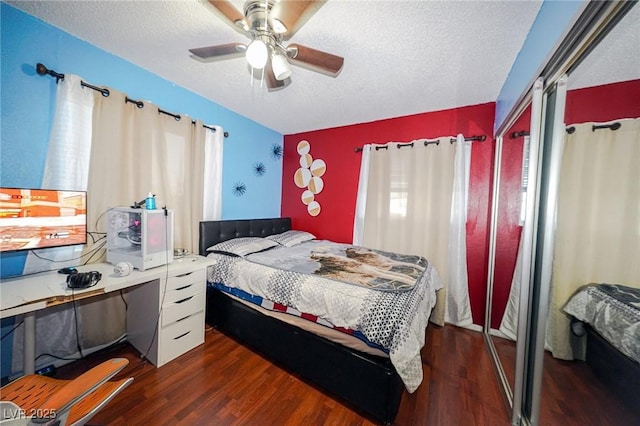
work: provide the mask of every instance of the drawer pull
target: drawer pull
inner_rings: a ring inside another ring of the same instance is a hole
[[[176,322],[180,322],[187,319],[191,317],[191,315],[187,315],[189,316],[186,316],[177,320],[176,321]]]
[[[184,277],[192,274],[195,271],[192,271],[190,272],[178,275],[175,276],[177,277]]]
[[[182,334],[182,335],[175,337],[174,336],[174,340],[177,340],[187,335],[192,331],[191,330],[187,331],[188,332]]]
[[[186,289],[192,286],[194,284],[190,284],[188,285],[174,289],[178,291]]]
[[[175,302],[176,304],[180,304],[190,300],[195,296],[191,296],[186,298]]]

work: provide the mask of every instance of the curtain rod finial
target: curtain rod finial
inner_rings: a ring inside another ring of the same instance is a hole
[[[48,70],[45,65],[44,65],[41,63],[37,63],[36,68],[36,70],[37,74],[42,75],[46,75],[48,71]]]
[[[40,75],[50,75],[56,78],[56,83],[58,83],[60,79],[64,79],[64,75],[48,69],[45,65],[41,63],[37,63],[36,66],[36,72]]]

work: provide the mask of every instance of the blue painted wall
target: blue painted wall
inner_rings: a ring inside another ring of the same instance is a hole
[[[584,6],[585,0],[544,0],[538,13],[521,49],[516,58],[513,65],[496,101],[496,113],[494,131],[496,131],[505,120],[521,94],[531,86],[542,70],[544,63],[563,36],[568,27]]]
[[[2,2],[0,12],[1,67],[0,144],[0,186],[40,188],[42,180],[56,93],[56,83],[54,78],[36,75],[35,66],[39,61],[57,72],[77,74],[91,84],[114,87],[133,98],[150,100],[164,110],[191,116],[209,124],[222,126],[230,135],[224,142],[222,215],[224,219],[274,217],[279,216],[281,204],[282,160],[272,158],[271,147],[275,144],[283,145],[283,135],[181,87],[41,21]],[[13,253],[0,256],[0,278],[23,273],[24,253]],[[2,372],[4,377],[6,363],[11,361],[6,348],[11,346],[10,337],[2,341]],[[234,195],[233,188],[236,182],[244,183],[246,190],[243,196]],[[254,171],[254,165],[259,162],[264,164],[266,173],[259,177]],[[2,336],[10,329],[11,321],[2,321]]]

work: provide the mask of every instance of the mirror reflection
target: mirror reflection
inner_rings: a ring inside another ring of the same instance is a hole
[[[498,356],[511,390],[514,391],[515,381],[517,327],[520,280],[518,256],[524,215],[523,204],[526,188],[530,118],[531,111],[530,105],[516,121],[504,136],[501,151],[501,164],[499,175],[495,253],[495,264],[493,282],[493,291],[491,303],[491,334]]]
[[[637,397],[640,386],[640,231],[638,225],[640,218],[640,101],[640,44],[638,40],[640,8],[634,7],[581,64],[568,77],[568,89],[564,120],[567,128],[560,169],[553,265],[540,412],[540,424],[566,424],[569,417],[572,424],[624,425],[640,423],[640,405]]]

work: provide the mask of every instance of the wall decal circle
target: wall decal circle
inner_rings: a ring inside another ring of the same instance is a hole
[[[307,208],[309,215],[314,216],[318,216],[320,213],[321,209],[320,204],[316,201],[312,201],[307,207]]]
[[[310,170],[313,176],[319,177],[323,176],[326,171],[326,163],[321,159],[314,159],[310,166]]]
[[[314,201],[315,195],[310,190],[306,190],[302,193],[301,198],[301,202],[302,200],[303,204],[308,205],[313,201]]]
[[[314,194],[317,194],[321,192],[324,186],[324,184],[323,180],[319,177],[312,177],[308,184],[308,190]]]
[[[307,187],[312,176],[311,177],[311,172],[306,168],[300,168],[295,172],[294,177],[294,182],[299,188],[303,188]]]
[[[309,153],[310,149],[310,145],[308,141],[304,140],[303,140],[299,142],[297,146],[297,151],[299,155],[304,155]]]
[[[310,167],[313,161],[313,159],[311,155],[309,154],[304,154],[300,156],[300,160],[299,162],[301,167],[308,168]]]

